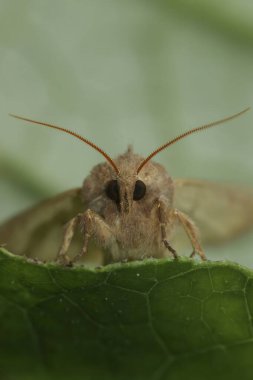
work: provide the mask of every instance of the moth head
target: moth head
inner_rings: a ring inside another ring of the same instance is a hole
[[[114,161],[119,171],[117,174],[108,163],[102,163],[95,166],[91,171],[90,175],[84,179],[82,194],[84,202],[89,205],[92,209],[99,213],[106,207],[112,212],[118,212],[126,214],[129,214],[133,208],[138,204],[138,207],[149,199],[149,191],[151,190],[150,181],[147,175],[147,169],[152,177],[154,173],[154,169],[149,167],[153,165],[151,164],[147,165],[146,170],[144,170],[138,176],[136,172],[137,167],[143,158],[133,152],[131,148],[123,154],[117,157]]]
[[[120,181],[120,179],[114,179],[109,181],[106,185],[105,190],[106,196],[116,204],[120,211],[124,212],[124,213],[128,214],[131,208],[134,201],[139,201],[145,197],[146,191],[146,187],[145,183],[141,180],[137,179],[132,182],[134,183],[125,183],[125,181]]]
[[[127,151],[127,152],[117,158],[115,162],[119,170],[118,174],[109,180],[106,184],[105,189],[105,193],[108,199],[114,202],[117,206],[118,210],[122,213],[126,214],[130,213],[132,209],[134,204],[142,202],[146,200],[147,185],[145,178],[140,174],[139,176],[137,173],[137,168],[138,164],[142,161],[141,157],[133,152],[130,146]]]

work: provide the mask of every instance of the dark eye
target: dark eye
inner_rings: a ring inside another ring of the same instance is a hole
[[[117,180],[110,180],[107,185],[105,190],[107,197],[116,202],[117,203],[119,203],[120,199],[119,192],[119,188]]]
[[[137,180],[135,184],[135,186],[133,196],[133,200],[139,200],[143,198],[146,192],[146,185],[141,180]]]

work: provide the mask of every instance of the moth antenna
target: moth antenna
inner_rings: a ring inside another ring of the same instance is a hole
[[[118,173],[119,175],[119,170],[115,163],[109,155],[103,150],[95,144],[87,139],[76,133],[72,131],[55,125],[33,120],[28,118],[23,117],[12,114],[9,114],[11,117],[32,123],[44,126],[58,130],[66,133],[71,135],[84,142],[90,146],[104,156],[104,157],[110,164],[114,169],[117,175]]]
[[[169,146],[186,137],[196,132],[198,132],[218,125],[229,121],[243,114],[249,110],[250,110],[250,107],[247,107],[247,108],[233,115],[224,118],[196,128],[187,131],[181,134],[175,138],[162,145],[159,147],[148,156],[147,157],[147,158],[142,161],[137,170],[137,175],[141,170],[146,164],[149,161],[156,155],[160,152],[165,149]]]

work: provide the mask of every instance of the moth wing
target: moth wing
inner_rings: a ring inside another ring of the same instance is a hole
[[[179,179],[174,182],[175,186],[175,196],[174,201],[175,207],[189,216],[193,220],[200,231],[201,241],[206,244],[215,244],[224,242],[232,238],[253,226],[253,190],[242,186],[235,186],[206,181],[189,179]]]
[[[0,226],[0,244],[4,245],[7,249],[16,254],[39,258],[43,260],[54,260],[59,249],[62,240],[64,224],[79,213],[84,211],[84,205],[81,200],[81,188],[76,188],[60,194],[47,200],[43,201],[31,208],[12,218]],[[73,248],[77,250],[77,245],[81,244],[77,241]],[[81,240],[79,236],[79,241]]]

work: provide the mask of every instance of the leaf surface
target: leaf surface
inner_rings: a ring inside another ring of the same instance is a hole
[[[231,262],[211,262],[199,263],[185,258],[178,261],[164,260],[149,260],[124,264],[116,264],[91,270],[85,267],[65,268],[52,264],[39,264],[11,254],[2,248],[0,252],[0,377],[14,380],[33,379],[98,379],[123,380],[127,379],[178,380],[188,378],[201,379],[251,379],[253,372],[253,331],[252,324],[253,302],[253,272]]]

